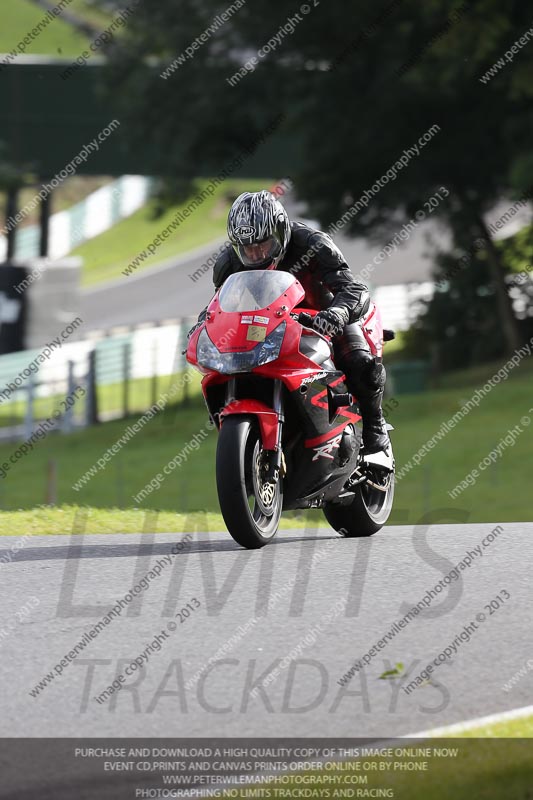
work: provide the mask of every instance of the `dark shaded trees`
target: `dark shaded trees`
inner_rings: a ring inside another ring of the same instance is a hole
[[[454,5],[444,0],[393,0],[378,7],[368,0],[309,3],[299,7],[284,0],[274,5],[263,0],[246,3],[220,25],[223,9],[212,0],[158,0],[156,6],[141,5],[129,25],[124,47],[113,55],[113,76],[131,132],[140,146],[149,136],[161,152],[161,170],[175,187],[185,188],[198,172],[198,165],[216,174],[226,161],[257,136],[277,113],[285,114],[284,133],[296,136],[300,143],[295,169],[291,171],[299,194],[325,227],[339,218],[434,124],[441,130],[395,178],[379,189],[368,206],[352,216],[345,230],[383,243],[442,185],[451,193],[435,212],[453,233],[456,254],[462,254],[479,236],[487,239],[484,257],[472,259],[468,281],[486,289],[486,313],[498,321],[504,353],[515,349],[524,336],[512,311],[501,256],[484,224],[484,215],[502,198],[514,199],[533,184],[533,40],[509,50],[531,27],[530,11],[518,0],[482,0]],[[256,67],[232,86],[227,80],[255,55]],[[166,67],[193,47],[195,51],[165,78],[160,76]],[[464,315],[470,333],[483,330],[481,319]],[[502,56],[505,60],[493,77],[480,79]],[[466,303],[459,276],[457,286],[449,285]],[[271,52],[258,60],[256,55],[270,41]],[[149,58],[158,60],[152,71],[146,68]]]

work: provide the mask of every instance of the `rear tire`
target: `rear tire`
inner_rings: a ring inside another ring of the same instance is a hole
[[[336,531],[349,538],[362,537],[368,537],[379,531],[387,521],[391,511],[394,497],[394,472],[388,476],[388,487],[386,492],[382,492],[367,484],[361,484],[357,486],[352,500],[347,505],[341,505],[337,503],[327,503],[324,508],[324,514],[328,522]]]
[[[257,423],[253,417],[239,416],[228,416],[222,423],[217,444],[216,465],[216,477],[219,502],[224,521],[233,539],[244,548],[255,549],[265,546],[276,535],[282,511],[283,501],[282,476],[276,484],[262,483],[261,478],[260,463],[263,450]]]

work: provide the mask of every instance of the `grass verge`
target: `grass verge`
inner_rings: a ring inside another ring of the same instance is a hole
[[[519,738],[533,738],[533,716],[510,720],[504,720],[500,722],[495,722],[465,731],[454,735],[461,738]]]
[[[341,797],[393,797],[397,800],[490,800],[523,800],[528,797],[533,777],[533,763],[531,759],[531,745],[527,739],[475,739],[447,738],[440,740],[399,740],[362,745],[363,747],[384,748],[384,755],[362,755],[358,760],[341,762],[339,769],[330,768],[306,772],[287,772],[282,783],[278,780],[254,785],[256,789],[261,785],[261,795],[251,795],[248,788],[230,796],[241,799],[258,796],[267,800],[277,798],[316,797],[322,799]],[[427,749],[431,749],[429,754],[414,755]],[[327,763],[338,763],[332,757]],[[356,740],[352,743],[361,747],[361,743]]]
[[[0,536],[12,536],[22,533],[40,535],[101,534],[138,534],[142,532],[178,534],[199,531],[207,533],[226,530],[221,513],[205,512],[177,513],[169,511],[157,512],[136,509],[100,508],[69,505],[59,507],[41,506],[33,509],[7,512],[0,512]],[[305,527],[305,518],[284,517],[282,524],[283,529],[295,529]]]

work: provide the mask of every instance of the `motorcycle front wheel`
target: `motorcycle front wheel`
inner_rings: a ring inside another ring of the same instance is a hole
[[[243,416],[228,416],[222,423],[217,444],[216,463],[216,478],[219,503],[226,526],[233,539],[244,548],[255,549],[265,546],[277,533],[283,505],[283,488],[281,475],[276,483],[264,481],[266,455],[262,445],[259,429],[255,418]]]

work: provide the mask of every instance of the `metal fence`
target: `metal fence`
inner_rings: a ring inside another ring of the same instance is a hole
[[[43,421],[53,419],[55,428],[67,432],[101,421],[125,418],[134,413],[142,413],[155,404],[173,376],[188,368],[182,352],[186,341],[186,333],[192,323],[192,319],[183,319],[155,327],[137,327],[133,330],[116,329],[106,334],[94,334],[81,341],[63,343],[44,358],[47,350],[28,350],[0,357],[0,440],[27,440]],[[184,381],[178,402],[188,403],[189,381]]]

